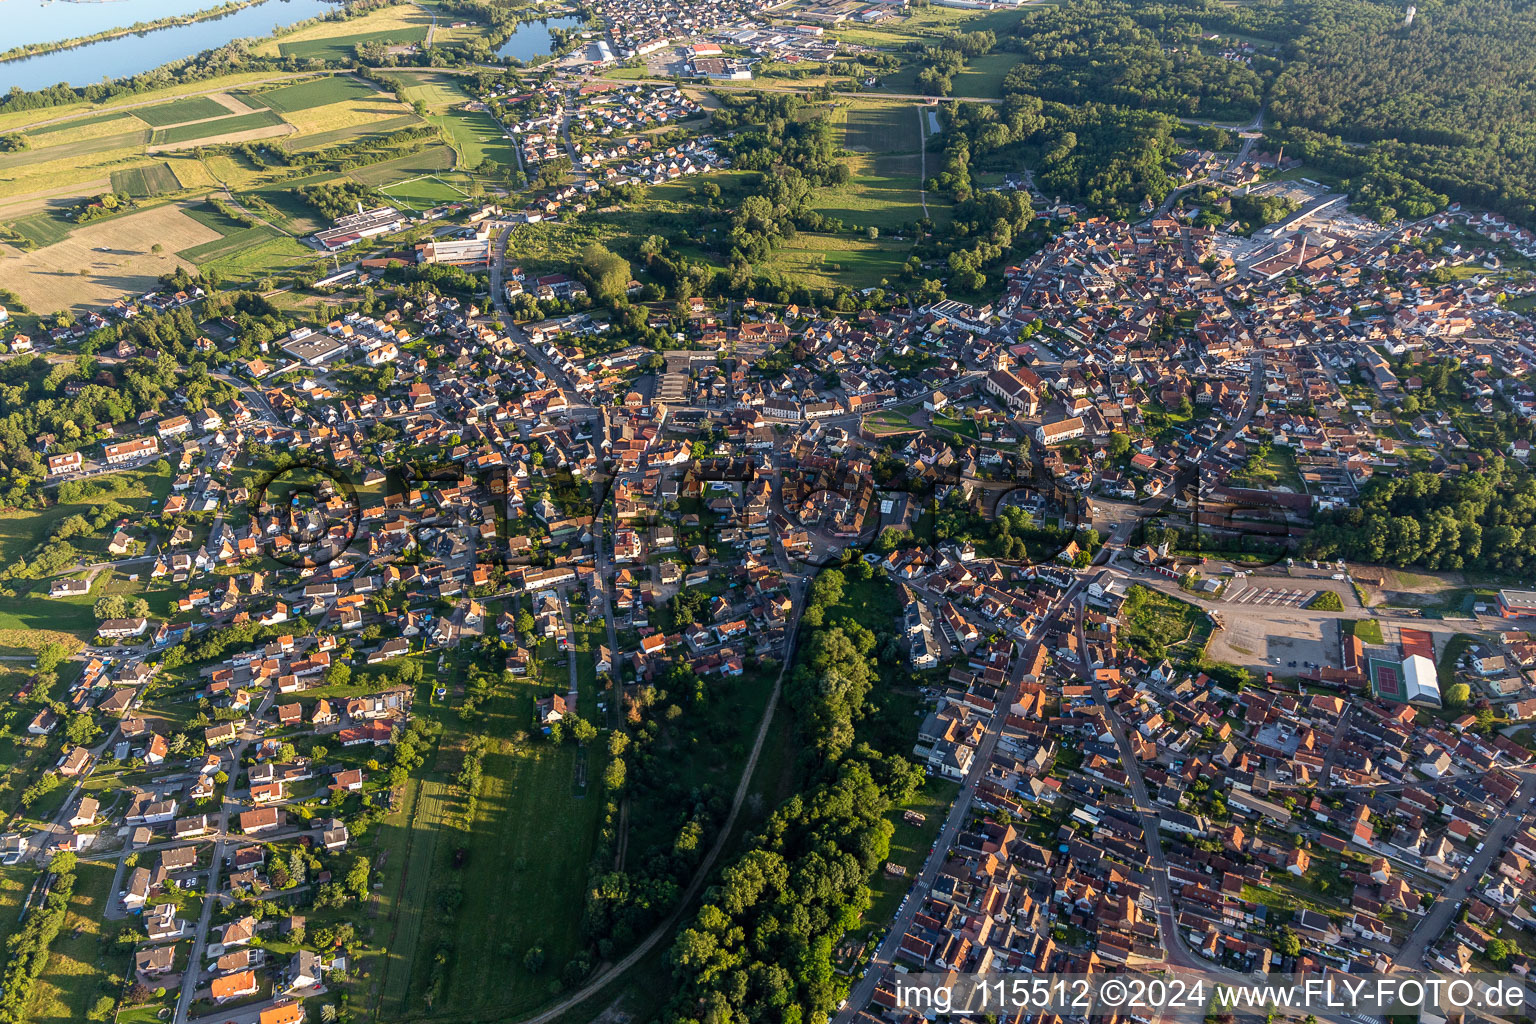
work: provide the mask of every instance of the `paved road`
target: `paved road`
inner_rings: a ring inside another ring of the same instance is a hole
[[[1319,777],[1325,785],[1330,778],[1333,766],[1347,736],[1349,732],[1349,723],[1355,707],[1354,703],[1348,703],[1345,708],[1336,726],[1324,759],[1322,770]]]
[[[1151,878],[1159,923],[1159,935],[1166,962],[1179,967],[1194,968],[1229,975],[1231,980],[1239,980],[1241,975],[1224,969],[1189,950],[1179,930],[1174,911],[1173,897],[1168,879],[1168,863],[1161,842],[1158,810],[1148,794],[1139,760],[1135,756],[1124,723],[1084,659],[1079,662],[1079,671],[1092,687],[1097,705],[1102,707],[1119,751],[1123,769],[1127,774],[1135,807],[1144,831],[1144,839],[1151,868]],[[1083,607],[1076,606],[1079,650],[1087,653],[1087,640],[1083,624]]]
[[[1006,719],[1006,713],[1000,709],[988,725],[971,766],[932,849],[914,882],[908,898],[901,906],[888,932],[836,1017],[834,1024],[849,1024],[869,1002],[886,971],[894,962],[902,940],[944,863],[955,839],[968,819],[978,783],[984,776]],[[1080,578],[1060,598],[1050,614],[1015,659],[1012,682],[1015,688],[1021,680],[1023,667],[1030,662],[1050,626],[1072,603],[1088,582]]]
[[[1486,836],[1481,852],[1475,855],[1472,862],[1442,893],[1402,946],[1397,957],[1398,967],[1416,970],[1425,951],[1443,932],[1453,919],[1461,902],[1468,894],[1471,888],[1488,870],[1494,858],[1503,851],[1505,844],[1516,829],[1522,825],[1536,795],[1536,782],[1528,776],[1522,783],[1513,801]]]
[[[213,908],[220,902],[217,898],[231,811],[237,806],[234,796],[245,751],[255,735],[254,730],[244,733],[232,752],[232,765],[217,817],[217,837],[213,843],[212,861],[207,878],[207,893],[197,925],[191,953],[178,996],[173,1024],[187,1024],[189,1011],[202,970]],[[275,692],[268,690],[251,718],[253,722],[260,721],[274,700]]]

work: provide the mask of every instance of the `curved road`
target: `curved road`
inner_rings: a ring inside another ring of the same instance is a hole
[[[630,953],[595,977],[580,989],[535,1015],[519,1019],[518,1024],[548,1024],[599,993],[642,960],[669,934],[700,892],[714,865],[730,839],[741,808],[744,803],[778,703],[784,678],[792,662],[801,606],[801,595],[793,595],[795,605],[785,647],[785,657],[736,789],[729,812],[716,838],[675,909]]]

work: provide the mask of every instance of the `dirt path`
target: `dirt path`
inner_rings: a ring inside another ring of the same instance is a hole
[[[924,217],[928,217],[929,213],[926,201],[926,154],[927,136],[925,112],[925,107],[918,106],[916,112],[919,122],[920,140],[920,162],[919,195]]]
[[[536,1015],[521,1019],[520,1024],[547,1024],[599,993],[642,960],[667,936],[696,898],[731,837],[740,811],[745,801],[779,701],[784,678],[792,664],[799,621],[800,602],[797,598],[786,643],[785,657],[757,731],[751,752],[744,765],[729,812],[718,833],[717,837],[674,910],[630,953],[579,989]]]

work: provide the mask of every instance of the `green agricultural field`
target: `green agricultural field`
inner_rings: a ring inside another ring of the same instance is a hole
[[[268,226],[259,224],[249,228],[237,228],[220,239],[215,240],[177,252],[180,257],[200,267],[230,258],[246,250],[254,248],[268,239],[289,237]]]
[[[135,109],[133,114],[153,127],[158,128],[198,120],[222,117],[229,114],[230,110],[207,96],[195,96],[156,106]]]
[[[844,143],[848,149],[878,154],[909,154],[919,152],[923,145],[917,111],[922,109],[913,105],[883,103],[883,104],[851,107],[846,113]]]
[[[244,230],[242,226],[223,214],[208,203],[204,202],[182,206],[183,212],[188,216],[209,228],[223,235],[228,235],[237,231]]]
[[[314,262],[318,257],[317,253],[291,237],[279,233],[263,225],[239,232],[237,244],[231,244],[238,236],[233,235],[208,245],[220,247],[196,258],[182,254],[203,269],[214,269],[228,281],[250,284],[270,275],[296,270]]]
[[[517,160],[510,141],[504,139],[502,129],[489,113],[454,110],[443,114],[429,116],[429,120],[443,128],[455,149],[459,152],[464,166],[473,168],[488,160],[507,166],[516,166]]]
[[[141,129],[102,137],[75,139],[16,153],[0,154],[0,172],[18,171],[14,177],[19,179],[26,170],[42,174],[41,165],[49,165],[47,171],[67,162],[71,167],[86,168],[113,162],[132,153],[136,157],[142,155],[142,148],[150,133],[148,128]],[[12,179],[12,174],[0,173],[0,181]]]
[[[131,114],[119,112],[109,112],[91,117],[73,119],[50,125],[27,129],[25,135],[35,138],[63,132],[87,128],[129,118]]]
[[[305,186],[336,180],[339,176],[329,173],[320,173],[272,185],[265,185],[245,193],[236,193],[243,203],[246,195],[254,196],[277,211],[275,216],[265,210],[247,206],[295,235],[307,235],[325,226],[316,211],[298,195],[298,190]]]
[[[262,92],[242,93],[237,97],[249,105],[262,105],[282,114],[350,100],[377,98],[380,92],[370,84],[348,75],[331,75]]]
[[[284,141],[284,148],[294,152],[319,150],[346,143],[362,138],[384,136],[421,123],[413,114],[404,114],[396,117],[309,134],[294,135]]]
[[[252,113],[221,118],[215,120],[163,129],[157,129],[151,134],[150,145],[167,145],[201,139],[219,137],[285,123],[279,115],[269,110],[260,110]]]
[[[408,178],[437,173],[452,169],[456,161],[456,152],[448,146],[434,146],[411,154],[350,171],[350,177],[363,184],[379,187]]]
[[[11,223],[13,229],[40,247],[50,245],[66,239],[72,227],[50,212],[39,212],[19,219]]]
[[[279,43],[279,50],[283,56],[301,59],[317,59],[336,62],[345,62],[355,59],[357,45],[364,43],[387,43],[400,44],[425,42],[428,30],[428,25],[412,25],[378,31],[316,39]]]
[[[182,187],[168,164],[162,163],[112,172],[111,177],[113,190],[138,198],[145,198],[177,191]]]

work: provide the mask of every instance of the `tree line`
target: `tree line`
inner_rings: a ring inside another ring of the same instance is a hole
[[[833,954],[842,936],[870,906],[869,878],[888,857],[893,827],[885,814],[922,785],[922,772],[898,756],[887,756],[860,738],[860,725],[872,711],[867,701],[876,677],[871,657],[877,640],[869,630],[843,615],[843,573],[831,569],[817,578],[809,595],[806,646],[790,680],[787,705],[795,709],[802,750],[803,785],[771,817],[724,873],[688,927],[680,932],[669,953],[678,987],[662,1018],[674,1024],[791,1024],[828,1019],[846,992],[846,982],[834,971]]]
[[[19,930],[6,941],[11,957],[0,976],[0,1023],[17,1024],[26,1019],[36,980],[43,973],[49,958],[51,945],[64,925],[75,881],[76,856],[66,851],[55,855],[49,865],[49,880],[41,904],[27,913]]]
[[[1468,569],[1519,574],[1536,565],[1536,479],[1527,473],[1508,472],[1498,463],[1488,470],[1445,476],[1425,472],[1389,477],[1377,477],[1363,490],[1358,507],[1324,513],[1302,548],[1307,557],[1327,559],[1341,558],[1400,567],[1419,566],[1430,569]]]

